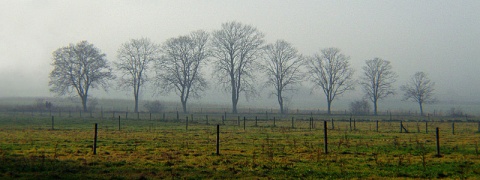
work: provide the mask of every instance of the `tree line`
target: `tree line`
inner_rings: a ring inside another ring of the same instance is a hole
[[[284,104],[288,99],[286,94],[295,92],[300,84],[306,80],[313,84],[312,91],[319,89],[326,96],[329,115],[333,100],[346,92],[354,90],[357,84],[361,86],[365,93],[364,99],[368,99],[374,104],[373,114],[377,115],[378,101],[395,94],[394,84],[398,76],[393,70],[390,61],[379,58],[375,58],[365,61],[361,78],[357,80],[353,78],[354,70],[349,64],[350,57],[342,53],[340,49],[334,47],[321,49],[319,53],[309,56],[304,56],[289,42],[282,40],[267,44],[264,39],[264,34],[255,27],[237,22],[222,23],[221,28],[210,33],[202,30],[194,31],[189,34],[171,38],[159,45],[146,38],[132,39],[122,44],[119,48],[113,65],[106,59],[106,55],[99,49],[87,41],[83,41],[60,48],[53,52],[53,69],[49,76],[50,91],[60,95],[78,95],[82,103],[83,110],[87,112],[87,103],[90,89],[99,88],[107,90],[111,81],[115,80],[118,86],[126,90],[132,90],[135,102],[135,112],[138,112],[139,96],[142,87],[147,83],[152,83],[158,92],[163,93],[175,92],[179,98],[184,112],[187,112],[187,105],[189,98],[198,98],[210,87],[201,70],[207,66],[212,68],[216,83],[231,95],[232,113],[237,113],[237,105],[241,96],[252,97],[257,95],[257,88],[255,84],[261,74],[266,77],[263,83],[265,87],[271,89],[271,94],[277,98],[280,112],[285,113]],[[434,84],[424,72],[416,72],[409,81],[399,88],[404,92],[404,100],[411,100],[419,104],[421,113],[423,116],[423,104],[435,102],[434,91]],[[116,77],[112,71],[117,71],[120,76]]]

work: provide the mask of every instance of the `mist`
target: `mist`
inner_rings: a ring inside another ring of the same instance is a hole
[[[0,85],[0,97],[55,97],[49,90],[49,74],[52,70],[52,52],[71,43],[87,40],[107,55],[108,62],[116,61],[117,51],[121,44],[133,38],[146,37],[159,44],[170,38],[180,36],[199,29],[209,32],[219,29],[222,23],[236,21],[253,26],[265,34],[266,43],[272,43],[279,39],[283,39],[291,43],[303,55],[310,56],[326,47],[339,47],[350,59],[351,66],[355,69],[355,80],[361,75],[366,60],[378,57],[391,61],[394,70],[399,76],[395,86],[398,94],[379,102],[380,111],[393,110],[416,110],[416,104],[412,102],[401,102],[402,94],[398,87],[403,84],[417,71],[425,71],[436,84],[435,93],[439,100],[438,104],[425,106],[427,112],[437,108],[446,110],[452,107],[460,107],[471,113],[478,113],[480,101],[480,81],[477,76],[480,65],[480,20],[480,1],[300,1],[211,1],[5,1],[0,1]],[[313,109],[326,109],[325,96],[318,90],[312,89],[312,84],[306,80],[295,93],[291,94],[290,108]],[[228,92],[224,92],[215,82],[210,68],[204,69],[210,87],[200,99],[193,99],[189,102],[196,104],[216,104],[223,105],[227,108],[231,106]],[[239,103],[239,107],[279,108],[275,98],[268,95],[269,89],[262,89],[263,79],[258,78],[259,96],[248,101],[242,97]],[[111,87],[108,92],[93,90],[89,95],[102,99],[134,99],[131,92],[118,89],[116,82],[111,82]],[[358,84],[354,90],[334,100],[332,108],[340,111],[348,108],[348,103],[365,95]],[[175,102],[180,101],[176,94],[155,94],[155,87],[149,84],[141,95],[142,100],[156,99]]]

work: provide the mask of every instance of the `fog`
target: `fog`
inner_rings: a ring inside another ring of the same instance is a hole
[[[109,62],[116,61],[117,50],[121,44],[133,38],[146,37],[157,43],[163,43],[166,39],[186,34],[192,31],[201,29],[209,32],[220,28],[222,23],[236,21],[256,27],[265,34],[267,43],[272,43],[278,39],[283,39],[291,43],[303,54],[309,56],[327,47],[337,47],[350,57],[351,66],[356,70],[355,79],[361,74],[365,60],[378,57],[391,61],[394,70],[399,76],[396,84],[397,94],[380,103],[380,111],[388,109],[417,109],[416,103],[400,102],[402,92],[397,88],[403,84],[417,71],[425,71],[436,84],[436,95],[445,108],[470,104],[480,104],[480,80],[477,76],[480,68],[480,1],[416,1],[412,0],[398,1],[260,1],[253,0],[241,1],[210,0],[206,1],[51,1],[27,1],[5,0],[0,2],[0,97],[52,97],[56,95],[49,92],[48,77],[52,69],[52,52],[57,49],[86,39],[105,53]],[[311,89],[311,83],[304,82],[289,104],[291,108],[312,108],[326,109],[325,95]],[[211,87],[201,99],[192,100],[193,103],[206,103],[223,104],[230,108],[229,94],[222,91],[211,77],[211,71],[205,69]],[[247,101],[242,97],[238,106],[272,107],[277,109],[275,98],[269,98],[267,90],[259,90],[260,97]],[[133,93],[116,89],[116,83],[112,82],[109,92],[94,90],[90,95],[97,98],[110,98],[133,99]],[[355,91],[350,92],[333,102],[333,109],[341,110],[346,109],[349,101],[362,98],[363,94],[361,87],[357,86]],[[141,99],[157,99],[167,101],[179,101],[175,93],[153,96],[153,86],[147,86]],[[471,112],[478,112],[477,106],[464,107]],[[259,78],[257,83],[261,86],[263,80]],[[426,111],[431,111],[432,107],[426,106]]]

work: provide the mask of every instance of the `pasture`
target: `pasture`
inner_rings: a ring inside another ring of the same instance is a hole
[[[408,179],[438,178],[471,179],[480,178],[480,156],[478,148],[480,137],[478,120],[461,118],[402,116],[375,116],[352,117],[344,115],[329,116],[320,114],[294,114],[283,116],[261,113],[230,114],[220,113],[210,113],[178,114],[178,120],[175,112],[155,114],[143,113],[139,114],[120,112],[105,112],[90,114],[71,113],[23,112],[0,112],[0,179],[204,179],[229,179],[234,178],[257,179],[337,179],[341,178]],[[328,153],[325,152],[324,130],[324,121],[327,121]],[[440,149],[440,156],[437,155],[437,149],[435,128],[439,127]],[[98,132],[95,155],[93,152],[95,122],[98,124]],[[219,155],[217,155],[217,124],[220,124],[219,140]],[[400,123],[405,127],[400,134]]]

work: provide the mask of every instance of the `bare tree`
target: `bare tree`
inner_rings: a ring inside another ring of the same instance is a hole
[[[325,95],[327,100],[328,110],[328,114],[331,114],[331,105],[334,99],[338,96],[349,90],[354,90],[354,83],[352,80],[352,78],[354,71],[349,64],[349,58],[340,52],[340,49],[336,48],[327,48],[321,50],[321,54],[316,54],[309,59],[307,67],[310,75],[309,79],[314,83],[314,87],[320,87],[323,91]]]
[[[62,95],[71,94],[75,91],[81,99],[83,110],[87,113],[87,103],[89,90],[92,88],[102,87],[106,91],[108,87],[108,81],[114,78],[112,71],[106,59],[106,55],[93,45],[84,40],[76,44],[70,44],[69,46],[60,48],[53,52],[53,64],[54,68],[50,74],[49,86],[51,86],[50,91]]]
[[[389,61],[378,58],[375,58],[371,60],[366,60],[366,65],[362,69],[364,70],[364,74],[361,78],[361,84],[365,92],[367,97],[373,102],[374,106],[374,115],[377,115],[377,105],[378,101],[387,97],[394,94],[393,84],[396,80],[397,76],[395,72],[392,71],[392,67]]]
[[[254,71],[257,66],[256,61],[261,54],[261,47],[264,42],[264,34],[260,32],[254,27],[236,22],[223,23],[221,29],[213,32],[212,43],[212,52],[216,60],[214,68],[214,74],[217,78],[225,90],[231,92],[232,106],[232,112],[237,114],[237,105],[241,93],[243,93],[247,96],[255,94],[255,90],[253,84],[255,81],[255,76]]]
[[[400,87],[403,92],[404,90],[404,100],[411,100],[418,103],[420,108],[420,111],[422,116],[424,115],[423,110],[423,104],[430,104],[436,102],[436,98],[434,96],[434,90],[435,83],[430,80],[424,72],[416,72],[410,80],[404,85]]]
[[[120,62],[115,62],[116,68],[123,74],[119,80],[119,86],[126,89],[133,88],[133,93],[135,101],[135,112],[138,112],[138,105],[140,90],[142,86],[148,79],[147,72],[149,68],[149,64],[153,61],[159,58],[159,46],[155,44],[145,37],[140,39],[133,39],[121,45],[121,47],[119,48],[117,57]]]
[[[190,96],[194,97],[200,97],[200,92],[204,91],[207,86],[207,83],[201,72],[201,68],[205,63],[209,55],[209,51],[207,48],[207,44],[209,37],[208,33],[200,30],[193,32],[189,35],[176,38],[172,38],[166,41],[162,47],[163,57],[157,64],[157,83],[160,87],[162,91],[167,93],[173,90],[179,95],[182,105],[185,114],[187,111],[187,102]]]
[[[276,89],[271,93],[276,96],[280,107],[281,114],[284,114],[284,99],[286,98],[284,93],[288,91],[294,91],[295,89],[294,85],[299,84],[303,79],[303,75],[299,68],[304,64],[304,59],[293,46],[289,43],[283,40],[278,40],[275,44],[271,44],[267,45],[264,49],[265,53],[265,60],[262,66],[266,73],[268,78],[265,84],[267,86],[272,86]]]

